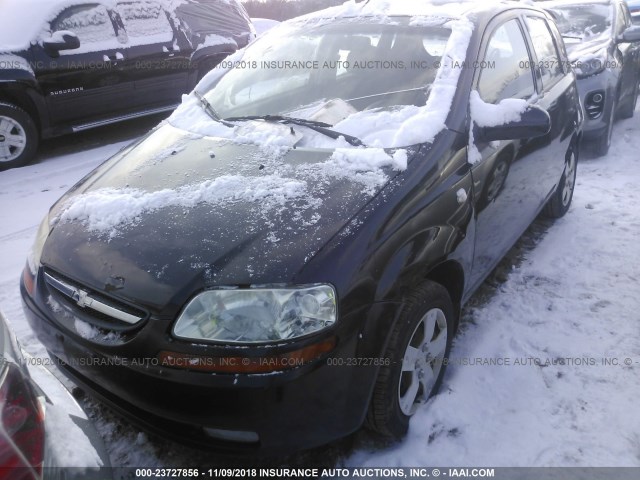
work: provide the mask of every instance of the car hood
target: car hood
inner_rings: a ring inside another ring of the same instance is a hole
[[[377,194],[397,172],[386,167],[379,150],[371,153],[379,158],[379,168],[367,171],[347,163],[332,150],[285,149],[279,152],[265,150],[256,145],[237,144],[229,140],[195,136],[165,124],[91,173],[58,202],[51,211],[52,229],[42,254],[42,264],[83,285],[146,308],[155,315],[174,315],[193,293],[206,287],[295,283],[297,274],[332,237]]]
[[[569,60],[573,62],[582,60],[592,55],[596,54],[601,50],[609,48],[611,40],[606,36],[600,36],[588,41],[581,41],[577,42],[573,40],[569,40],[565,39],[565,42],[567,53]]]

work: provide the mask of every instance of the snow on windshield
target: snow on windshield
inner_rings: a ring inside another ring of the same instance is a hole
[[[294,42],[289,35],[296,25],[275,28],[286,41],[276,42],[278,49],[272,45],[279,38],[269,33],[263,38],[270,41],[262,44],[258,41],[246,50],[230,58],[204,78],[196,90],[203,93],[221,117],[274,114],[300,116],[313,111],[317,114],[311,119],[332,124],[335,131],[361,139],[365,145],[378,148],[400,148],[431,141],[444,127],[457,86],[461,69],[455,66],[463,63],[474,25],[467,19],[446,20],[440,26],[419,34],[405,33],[409,27],[420,33],[422,27],[403,26],[403,39],[424,41],[426,47],[396,49],[396,53],[403,51],[404,62],[396,55],[385,57],[367,55],[382,49],[382,42],[391,41],[386,46],[388,52],[393,52],[393,37],[401,35],[387,25],[377,30],[365,28],[357,35],[347,33],[353,25],[343,32],[340,28],[333,30],[331,39],[339,56],[328,73],[323,57],[311,64],[292,63],[289,68],[280,68],[280,62],[294,62],[299,57],[287,55],[291,51],[311,52],[320,47],[326,36],[300,33]],[[183,97],[183,103],[168,120],[170,124],[183,130],[206,136],[233,139],[237,141],[264,145],[262,135],[255,139],[237,136],[237,128],[212,121],[194,94]],[[297,146],[313,148],[335,148],[340,145],[334,140],[305,132],[304,137]],[[397,72],[424,64],[422,84],[416,83],[414,75]],[[271,70],[256,58],[254,52],[270,54],[275,68]],[[367,69],[371,66],[385,75],[373,75]],[[372,92],[365,92],[367,73]],[[362,71],[351,73],[355,65],[362,65]],[[350,60],[350,47],[359,54]],[[407,80],[409,85],[399,86],[398,80]],[[343,116],[336,117],[336,104]],[[313,83],[310,79],[311,75],[319,75]],[[283,48],[293,43],[292,51]],[[425,54],[421,57],[415,53],[420,50]],[[438,55],[431,54],[428,49],[432,48]],[[426,20],[420,16],[420,24]]]

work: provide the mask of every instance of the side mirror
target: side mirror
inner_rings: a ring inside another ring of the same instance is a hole
[[[625,43],[631,43],[640,42],[640,25],[635,25],[628,28],[624,31],[620,37],[620,42]]]
[[[60,51],[65,50],[72,50],[80,47],[80,41],[76,34],[70,31],[57,31],[53,33],[49,39],[42,42],[46,52],[52,56],[58,56]]]
[[[551,129],[551,120],[547,111],[535,105],[530,105],[522,114],[520,120],[501,125],[490,127],[478,127],[476,138],[481,141],[488,142],[504,140],[520,140],[539,137],[547,134]]]

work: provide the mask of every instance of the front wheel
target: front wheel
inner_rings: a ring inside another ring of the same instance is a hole
[[[436,393],[442,381],[454,333],[454,311],[450,297],[446,289],[437,283],[428,281],[408,295],[400,318],[391,333],[387,353],[389,365],[381,368],[374,391],[367,418],[367,427],[387,439],[400,439],[407,433],[410,418],[421,404]]]
[[[34,156],[37,150],[38,142],[38,131],[31,117],[23,110],[11,104],[6,104],[0,103],[0,170],[22,166],[27,164]]]
[[[574,150],[571,150],[566,162],[564,171],[556,190],[544,209],[544,213],[547,217],[554,218],[559,218],[565,215],[569,209],[571,204],[574,192],[577,173],[577,156]]]

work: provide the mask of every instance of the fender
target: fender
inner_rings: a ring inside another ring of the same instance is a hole
[[[1,69],[2,77],[0,80],[0,100],[11,103],[23,109],[33,118],[41,133],[41,138],[46,138],[50,137],[50,127],[48,111],[43,93],[37,81],[33,72],[30,68],[14,68],[10,69]],[[24,59],[21,59],[24,65],[28,67]]]

